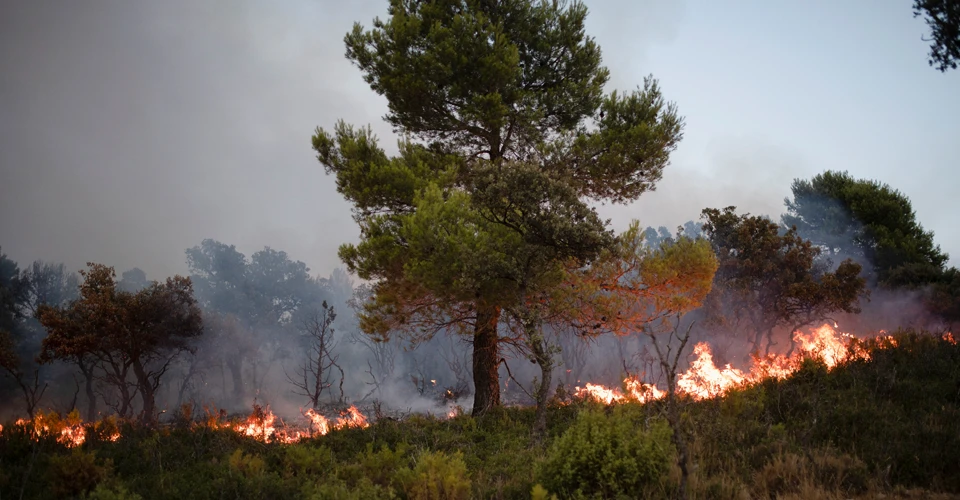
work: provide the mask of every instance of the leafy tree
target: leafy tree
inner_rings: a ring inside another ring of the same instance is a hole
[[[144,422],[153,422],[155,418],[155,395],[162,378],[179,354],[192,350],[192,341],[203,333],[200,311],[194,298],[191,279],[178,276],[167,279],[165,283],[156,283],[136,293],[126,292],[118,289],[113,268],[91,263],[88,270],[80,272],[84,278],[80,291],[80,298],[68,307],[41,306],[38,317],[50,334],[43,341],[46,359],[75,360],[79,357],[93,356],[102,362],[111,359],[120,359],[131,368],[142,403],[141,417]]]
[[[673,241],[674,236],[664,225],[657,228],[647,227],[644,232],[644,240],[646,244],[657,248],[662,242],[669,241]],[[677,228],[677,234],[683,236],[694,239],[702,237],[703,233],[701,225],[692,221],[688,221]]]
[[[923,16],[932,36],[931,40],[923,39],[931,42],[928,63],[943,73],[950,69],[956,69],[960,56],[960,3],[956,0],[914,0],[913,9],[914,17]]]
[[[250,380],[245,380],[243,366],[248,363],[253,369],[253,384],[257,383],[258,368],[265,359],[268,364],[282,354],[278,334],[293,334],[292,327],[303,323],[319,308],[327,293],[325,280],[312,278],[305,263],[292,260],[287,253],[266,247],[249,258],[232,246],[207,238],[201,244],[186,251],[191,277],[196,286],[198,300],[210,322],[212,332],[219,342],[215,349],[206,349],[205,354],[224,353],[222,361],[231,373],[235,398],[241,399]]]
[[[31,345],[35,331],[30,324],[36,305],[52,298],[46,296],[54,291],[52,279],[44,279],[50,276],[39,272],[51,269],[38,261],[30,268],[21,271],[16,263],[0,252],[0,372],[4,373],[14,384],[21,394],[28,414],[32,417],[36,408],[48,387],[48,383],[41,377],[40,368],[32,359],[36,352]],[[57,268],[63,277],[63,265]]]
[[[384,337],[394,332],[421,341],[448,327],[473,337],[474,415],[499,404],[499,325],[504,307],[517,311],[549,285],[562,258],[587,259],[612,240],[587,201],[629,202],[654,187],[681,136],[682,122],[672,104],[665,103],[656,82],[650,78],[636,92],[602,94],[610,73],[602,66],[599,46],[583,32],[587,9],[580,2],[454,1],[421,2],[392,0],[387,21],[377,19],[369,32],[357,23],[346,37],[347,57],[359,67],[373,90],[388,100],[387,120],[402,135],[397,156],[387,156],[368,127],[357,129],[340,122],[331,133],[318,128],[312,143],[328,174],[336,174],[338,190],[354,205],[354,216],[361,229],[361,243],[341,246],[340,255],[351,271],[375,283],[373,298],[366,302],[360,325],[366,332]],[[558,242],[551,252],[524,269],[525,257]]]
[[[685,314],[700,307],[711,290],[719,264],[713,249],[707,240],[685,236],[679,231],[675,237],[669,237],[654,244],[645,241],[646,231],[642,231],[636,221],[619,237],[614,251],[607,251],[574,285],[580,289],[576,296],[591,298],[587,306],[575,309],[586,312],[588,318],[620,335],[641,334],[648,338],[654,347],[663,374],[667,383],[667,419],[673,430],[673,441],[677,449],[682,478],[679,496],[684,499],[688,475],[688,452],[681,425],[679,402],[676,394],[678,369],[689,339],[692,323],[685,327],[680,322]]]
[[[809,239],[830,257],[847,257],[872,266],[877,281],[889,285],[915,284],[924,276],[938,276],[948,258],[934,242],[932,232],[924,230],[918,221],[908,198],[898,191],[876,181],[855,179],[846,172],[827,171],[807,180],[796,179],[792,185],[793,199],[785,199],[787,211],[782,217],[783,224],[788,227],[795,226],[800,236]]]
[[[836,311],[859,312],[859,297],[864,293],[865,279],[860,276],[861,266],[849,259],[845,260],[832,272],[828,272],[825,263],[817,261],[822,249],[800,237],[795,227],[784,231],[775,223],[765,217],[735,214],[735,206],[722,209],[703,209],[704,230],[718,256],[720,265],[708,303],[714,318],[737,322],[745,318],[755,333],[753,341],[755,350],[759,351],[762,338],[767,337],[765,352],[769,353],[774,329],[786,325],[793,331]]]

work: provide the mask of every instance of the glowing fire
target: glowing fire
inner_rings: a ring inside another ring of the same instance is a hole
[[[854,337],[846,333],[839,332],[827,323],[806,334],[798,331],[794,333],[795,352],[792,356],[774,355],[763,357],[754,357],[750,370],[744,371],[732,367],[728,364],[721,368],[716,366],[710,346],[702,342],[695,345],[693,353],[695,357],[686,371],[678,376],[677,383],[678,392],[696,399],[706,399],[722,395],[731,389],[755,383],[767,377],[783,378],[794,372],[799,366],[803,359],[811,357],[821,359],[829,369],[852,357],[866,359],[870,355],[858,344],[850,342]],[[624,380],[625,392],[590,383],[575,388],[575,395],[607,404],[629,400],[643,402],[662,398],[667,394],[653,385],[644,383],[636,377],[629,377]],[[883,334],[880,338],[890,345],[895,345],[895,339]],[[945,333],[942,338],[955,343],[951,334]]]
[[[77,413],[71,413],[63,420],[55,413],[45,413],[39,410],[32,420],[22,418],[15,421],[13,425],[32,433],[38,439],[42,437],[51,435],[56,436],[56,440],[67,447],[79,446],[85,442],[87,431]],[[1,433],[4,426],[0,426]]]
[[[837,331],[835,326],[825,324],[807,333],[794,332],[794,353],[790,356],[779,355],[755,356],[749,370],[745,371],[726,365],[721,368],[716,366],[711,349],[707,343],[696,343],[693,352],[694,358],[687,371],[678,376],[677,387],[679,392],[697,399],[705,399],[722,395],[731,389],[755,383],[767,377],[783,378],[796,371],[805,357],[819,358],[830,369],[849,359],[868,359],[869,355],[851,335]],[[314,436],[323,436],[336,429],[365,428],[369,426],[366,416],[353,405],[332,420],[311,408],[301,414],[306,421],[303,425],[287,424],[268,408],[254,405],[254,410],[244,421],[228,422],[224,411],[212,414],[208,411],[207,420],[193,424],[216,429],[228,429],[264,442],[290,443]],[[84,424],[76,411],[62,418],[58,414],[38,411],[33,419],[19,419],[13,425],[21,428],[37,437],[54,436],[58,442],[69,447],[80,446],[87,440],[88,430],[103,440],[116,441],[121,437],[116,418],[109,417],[97,422]],[[584,387],[576,387],[576,395],[608,404],[626,401],[647,402],[663,398],[667,393],[655,385],[642,382],[639,377],[630,376],[623,381],[623,389],[608,388],[598,384],[587,383]],[[882,331],[877,338],[885,346],[896,346],[896,340]],[[454,406],[445,413],[445,418],[453,418],[464,413],[460,406]],[[945,341],[956,344],[953,334],[947,331],[940,337]],[[0,424],[0,433],[5,428]]]
[[[326,435],[331,429],[364,428],[369,426],[367,419],[355,406],[351,406],[342,412],[335,422],[331,423],[329,419],[312,408],[302,414],[310,422],[307,427],[301,428],[283,423],[269,408],[263,408],[255,405],[253,413],[243,422],[234,424],[231,428],[240,433],[265,442],[293,443],[303,438]]]

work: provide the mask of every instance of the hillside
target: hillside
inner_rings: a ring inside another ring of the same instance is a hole
[[[506,408],[479,419],[461,415],[447,420],[418,415],[377,420],[367,427],[348,426],[292,444],[266,443],[205,419],[180,415],[178,422],[155,430],[124,422],[106,421],[87,425],[85,442],[71,449],[57,440],[65,423],[51,414],[39,425],[5,423],[0,434],[0,498],[62,498],[86,494],[98,498],[548,498],[547,490],[561,497],[662,498],[671,496],[677,477],[668,427],[659,419],[662,403],[606,405],[558,396],[549,412],[548,438],[540,445],[530,442],[533,408]],[[879,498],[951,498],[960,492],[960,348],[951,338],[900,331],[890,338],[864,342],[868,358],[852,358],[830,370],[820,361],[809,359],[792,376],[730,391],[723,397],[685,402],[683,419],[692,444],[691,498]]]

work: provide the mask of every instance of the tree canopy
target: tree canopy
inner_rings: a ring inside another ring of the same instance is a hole
[[[203,333],[200,310],[193,296],[192,284],[189,278],[176,276],[163,283],[155,283],[135,293],[119,290],[113,269],[104,265],[91,263],[88,270],[81,272],[83,279],[80,289],[80,298],[66,307],[45,305],[40,307],[37,317],[50,334],[43,340],[43,358],[75,361],[87,357],[97,358],[101,363],[119,363],[132,370],[142,402],[141,416],[144,421],[151,422],[155,419],[155,394],[161,379],[178,355],[193,348],[192,341]]]
[[[389,157],[368,128],[356,128],[339,121],[331,133],[318,127],[312,144],[327,172],[336,176],[338,189],[354,206],[354,217],[361,229],[361,243],[341,246],[340,255],[351,271],[376,283],[360,322],[367,332],[383,335],[398,331],[419,338],[449,326],[472,334],[474,350],[475,414],[499,404],[497,327],[502,309],[526,302],[530,291],[551,282],[564,259],[587,261],[614,240],[588,201],[627,202],[654,188],[682,134],[682,120],[662,96],[656,81],[649,77],[635,92],[603,94],[610,73],[601,64],[600,48],[583,30],[587,9],[579,2],[392,0],[387,20],[376,19],[369,31],[357,23],[345,39],[348,58],[358,66],[373,90],[388,100],[387,120],[401,136],[397,155]]]
[[[787,211],[781,218],[786,227],[796,226],[798,233],[822,248],[827,256],[848,257],[868,265],[867,270],[872,277],[884,284],[901,285],[913,280],[912,275],[938,275],[949,257],[934,243],[933,232],[925,231],[917,219],[910,200],[899,191],[877,181],[855,179],[846,172],[825,171],[809,180],[795,179],[791,187],[794,199],[785,199]]]
[[[925,22],[930,29],[931,38],[923,40],[931,42],[928,63],[943,73],[950,69],[956,69],[960,58],[960,3],[956,0],[914,0],[913,9],[914,17],[923,16]]]
[[[759,350],[762,337],[767,337],[766,353],[771,348],[773,329],[786,326],[793,330],[825,317],[833,311],[858,312],[859,300],[865,289],[865,279],[860,276],[861,266],[849,259],[844,260],[830,273],[824,261],[817,261],[822,249],[801,237],[795,227],[784,231],[778,224],[764,217],[736,214],[734,206],[723,209],[703,209],[704,230],[720,262],[708,307],[713,317],[733,326],[742,320],[755,331],[754,348]]]

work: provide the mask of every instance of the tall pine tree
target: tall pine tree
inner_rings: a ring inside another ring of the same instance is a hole
[[[389,157],[369,130],[338,122],[331,132],[317,128],[312,144],[328,174],[336,175],[338,189],[354,206],[354,217],[361,229],[361,243],[340,247],[340,258],[363,279],[375,281],[374,294],[362,313],[361,326],[367,332],[384,338],[397,332],[416,342],[447,328],[472,337],[476,416],[500,404],[498,327],[503,310],[527,309],[562,278],[564,266],[587,263],[615,240],[589,202],[628,202],[653,189],[682,135],[683,123],[674,105],[666,102],[652,77],[633,92],[603,94],[610,73],[601,64],[600,48],[583,30],[587,10],[581,2],[510,0],[391,0],[388,20],[376,19],[370,31],[357,24],[346,37],[347,57],[358,66],[373,90],[386,97],[390,108],[385,118],[402,137],[398,155]]]

